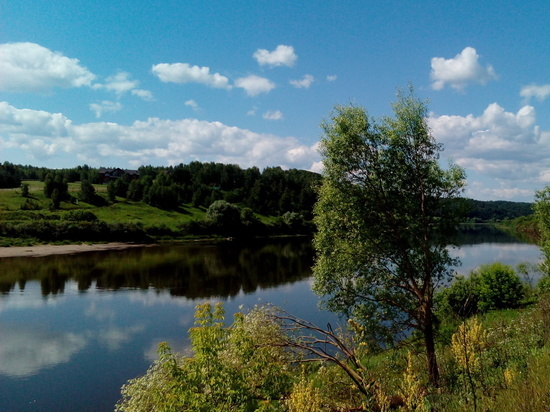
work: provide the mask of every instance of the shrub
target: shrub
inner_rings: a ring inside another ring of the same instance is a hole
[[[537,287],[540,293],[545,294],[549,294],[550,296],[550,275],[544,275],[538,282]]]
[[[41,209],[41,205],[39,203],[28,198],[26,198],[24,202],[21,204],[20,209],[23,210],[39,210]]]
[[[279,401],[281,394],[289,392],[292,384],[292,375],[288,367],[290,360],[289,354],[279,345],[283,340],[281,329],[278,324],[270,320],[269,314],[261,310],[253,310],[245,315],[236,313],[234,323],[230,328],[224,327],[224,311],[220,303],[214,308],[208,303],[196,305],[195,326],[190,330],[190,334],[193,357],[180,357],[173,355],[166,344],[161,344],[159,349],[160,359],[147,372],[145,376],[131,380],[122,389],[123,398],[116,406],[117,411],[181,410],[206,411],[250,411],[254,410],[273,411],[281,410]]]
[[[239,207],[224,200],[217,200],[210,205],[206,213],[206,218],[212,222],[215,226],[217,228],[222,231],[230,231],[239,227],[241,223],[241,212]]]
[[[477,272],[479,275],[479,310],[483,312],[490,310],[498,309],[515,308],[519,307],[524,295],[524,288],[519,277],[512,267],[497,262],[490,265],[484,265],[480,267]]]

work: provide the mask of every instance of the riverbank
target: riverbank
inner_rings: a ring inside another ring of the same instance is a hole
[[[88,252],[118,250],[140,247],[150,247],[154,245],[150,244],[119,243],[89,244],[50,245],[45,245],[4,247],[0,247],[0,258],[21,257],[39,257],[52,255],[73,254]]]

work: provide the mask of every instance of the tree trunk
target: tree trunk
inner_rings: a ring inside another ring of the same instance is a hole
[[[434,337],[433,318],[432,314],[431,305],[427,302],[423,305],[424,317],[424,337],[426,349],[428,371],[430,384],[435,387],[439,387],[439,374],[436,356],[435,347]]]

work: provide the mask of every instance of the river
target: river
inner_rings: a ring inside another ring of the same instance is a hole
[[[334,325],[340,321],[335,315],[317,309],[318,298],[311,291],[311,267],[313,252],[309,241],[297,239],[280,239],[245,243],[235,242],[207,243],[157,247],[109,252],[93,252],[71,256],[54,256],[34,258],[0,258],[0,411],[111,411],[120,396],[120,386],[129,379],[144,373],[156,357],[158,342],[168,341],[175,352],[185,352],[188,347],[187,330],[193,325],[194,305],[207,301],[224,303],[229,319],[242,306],[250,308],[258,304],[272,303],[296,315],[324,326],[328,322]],[[452,251],[464,262],[458,271],[466,273],[483,263],[498,261],[513,265],[523,262],[536,263],[541,256],[537,246],[520,242],[500,232],[486,229],[464,232],[460,239],[461,247]]]

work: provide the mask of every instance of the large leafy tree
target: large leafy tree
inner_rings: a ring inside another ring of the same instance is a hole
[[[544,255],[544,259],[541,265],[542,272],[550,275],[550,186],[548,186],[542,190],[536,192],[535,197],[535,202],[533,207],[535,214],[539,230],[540,238],[539,244]]]
[[[457,263],[449,254],[447,247],[463,212],[456,199],[463,189],[465,175],[462,169],[454,165],[443,171],[438,162],[442,148],[432,136],[426,122],[427,105],[414,96],[412,89],[407,93],[400,92],[393,106],[394,116],[375,121],[368,116],[363,108],[351,105],[336,107],[330,120],[323,122],[324,135],[320,145],[324,167],[324,176],[315,210],[315,219],[318,229],[315,239],[317,254],[314,270],[314,289],[318,294],[325,295],[327,308],[347,315],[363,325],[377,342],[393,343],[400,334],[416,329],[423,335],[426,348],[429,375],[432,384],[437,385],[439,377],[434,342],[433,293],[438,284],[453,275],[451,266]]]

